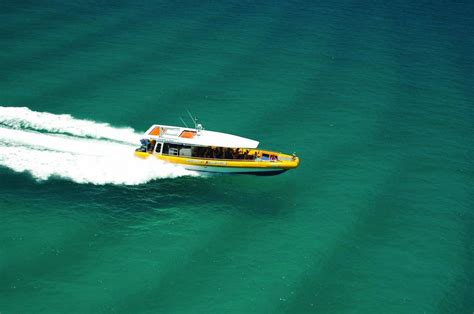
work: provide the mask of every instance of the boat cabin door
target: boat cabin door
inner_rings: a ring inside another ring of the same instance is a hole
[[[157,154],[161,155],[162,151],[163,143],[159,142],[157,142],[155,146],[155,148],[153,152],[153,154]]]

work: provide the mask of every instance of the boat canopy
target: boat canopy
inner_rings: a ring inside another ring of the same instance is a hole
[[[174,143],[179,143],[200,146],[212,146],[234,148],[257,148],[259,142],[257,141],[242,137],[224,133],[198,129],[183,127],[160,125],[153,125],[145,132],[144,137],[146,138],[158,140]]]

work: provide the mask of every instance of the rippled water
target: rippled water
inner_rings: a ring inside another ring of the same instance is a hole
[[[136,2],[6,2],[0,3],[0,201],[0,313],[106,312],[135,313],[282,313],[320,312],[325,313],[470,313],[474,311],[473,156],[474,113],[473,6],[472,2],[440,3],[333,1],[329,2],[289,1],[254,3],[249,1],[191,2],[140,1]],[[262,148],[297,154],[301,159],[300,168],[275,177],[233,176],[202,176],[173,166],[133,159],[136,138],[153,123],[177,125],[190,109],[208,129],[259,139]]]

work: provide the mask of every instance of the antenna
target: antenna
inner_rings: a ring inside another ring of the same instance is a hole
[[[185,126],[187,128],[188,128],[187,124],[185,122],[182,118],[181,116],[180,119]]]
[[[196,129],[196,127],[197,119],[193,117],[193,116],[188,109],[187,112],[193,122],[193,123]]]
[[[199,132],[205,129],[203,127],[202,124],[198,123],[198,119],[194,117],[193,116],[188,109],[187,112],[194,124],[194,127],[198,132],[199,135],[201,133]]]

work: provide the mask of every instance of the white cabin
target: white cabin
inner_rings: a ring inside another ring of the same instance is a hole
[[[234,135],[218,132],[204,130],[197,128],[198,129],[192,128],[161,125],[152,125],[144,134],[144,138],[155,140],[158,142],[163,142],[197,146],[213,146],[231,148],[257,148],[259,142],[254,140]]]

